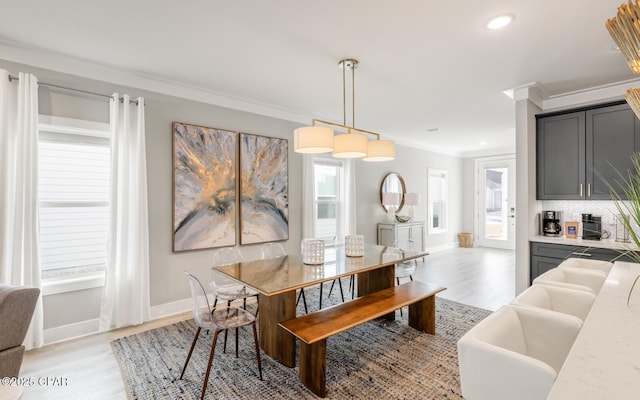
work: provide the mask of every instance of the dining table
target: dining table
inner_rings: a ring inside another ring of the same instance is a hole
[[[241,262],[212,268],[241,283],[255,290],[258,294],[259,343],[264,352],[287,367],[295,367],[295,337],[283,329],[278,324],[296,317],[296,290],[347,277],[357,275],[357,296],[363,296],[395,285],[395,264],[428,256],[427,251],[406,251],[396,248],[365,243],[363,256],[356,257],[346,256],[344,244],[326,248],[323,263],[312,265],[304,264],[302,254],[291,254],[280,257]],[[395,312],[384,317],[389,320],[395,318]]]

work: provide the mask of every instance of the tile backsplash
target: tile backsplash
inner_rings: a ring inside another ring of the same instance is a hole
[[[567,200],[541,200],[542,210],[562,211],[563,215],[564,221],[581,221],[581,214],[586,213],[602,217],[602,227],[603,231],[607,231],[611,234],[611,238],[615,239],[616,230],[615,217],[618,211],[613,201],[587,200],[577,200],[573,201]]]

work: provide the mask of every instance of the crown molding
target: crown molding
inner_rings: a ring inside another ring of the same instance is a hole
[[[36,47],[29,46],[5,40],[0,38],[0,54],[4,60],[76,76],[134,88],[171,96],[275,118],[305,124],[309,124],[313,117],[289,110],[220,92],[140,73],[134,73],[112,65],[102,64]]]

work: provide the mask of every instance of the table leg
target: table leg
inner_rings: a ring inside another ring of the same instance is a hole
[[[296,291],[290,291],[279,295],[271,296],[259,295],[259,335],[260,347],[264,350],[266,354],[288,367],[295,367],[295,337],[280,327],[277,323],[295,318],[296,314]]]
[[[394,279],[395,277],[395,265],[391,265],[386,267],[376,269],[358,274],[358,295],[359,297],[385,289],[395,285]],[[395,319],[395,311],[384,316],[383,318],[391,321]]]
[[[435,335],[436,331],[436,310],[435,306],[436,296],[434,295],[413,304],[409,304],[409,325],[417,330],[425,332],[430,334]]]

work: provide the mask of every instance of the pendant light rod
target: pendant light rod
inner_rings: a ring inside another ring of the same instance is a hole
[[[343,73],[342,76],[343,102],[343,125],[347,126],[346,117],[347,119],[346,106],[346,70],[350,70],[352,74],[352,90],[351,95],[352,99],[352,122],[351,127],[355,127],[355,69],[359,64],[358,60],[354,59],[344,59],[338,62],[339,69],[340,67]]]
[[[347,131],[347,133],[357,132],[367,134],[374,136],[378,141],[380,138],[380,134],[375,132],[365,130],[358,128],[352,127],[347,125],[343,125],[332,122],[316,119],[312,119],[312,126],[317,126],[318,124],[330,126],[343,129]]]

